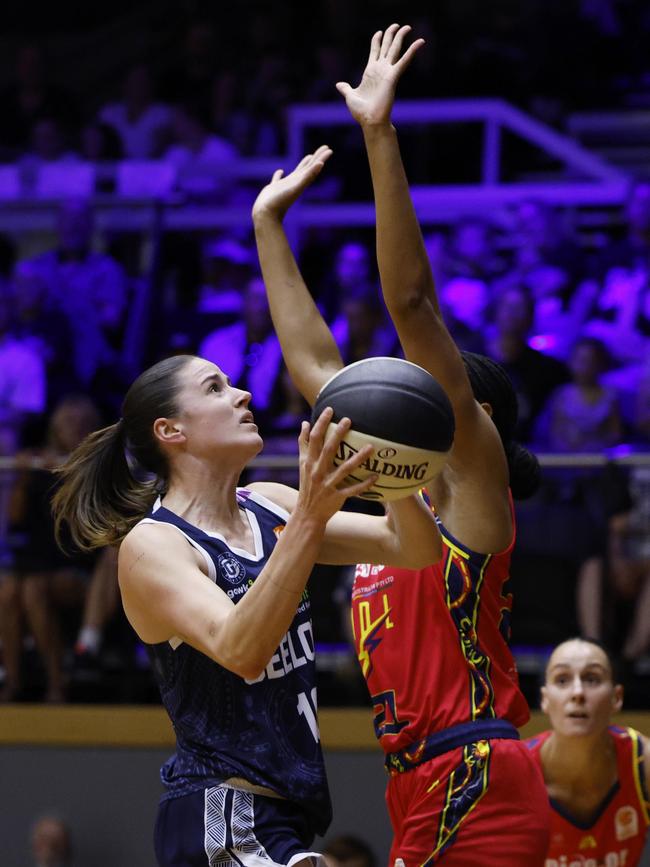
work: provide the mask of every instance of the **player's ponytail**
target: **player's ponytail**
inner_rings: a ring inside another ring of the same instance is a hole
[[[174,356],[151,367],[137,378],[128,391],[122,409],[122,418],[115,424],[90,434],[72,453],[64,465],[57,470],[60,482],[52,503],[57,539],[60,545],[66,525],[74,545],[83,550],[118,544],[150,508],[158,491],[165,486],[168,476],[167,461],[154,436],[153,425],[156,418],[175,416],[178,411],[178,393],[181,387],[179,373],[194,356]]]
[[[518,415],[518,407],[516,395],[510,379],[502,366],[488,357],[468,352],[461,352],[462,356],[475,399],[480,403],[488,403],[492,409],[492,419],[502,440],[508,464],[510,477],[510,488],[515,499],[525,499],[533,495],[539,487],[541,480],[541,472],[538,460],[534,454],[517,442],[514,438]]]

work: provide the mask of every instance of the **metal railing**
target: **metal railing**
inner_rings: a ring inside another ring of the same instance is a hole
[[[449,222],[466,213],[490,211],[491,215],[524,199],[536,198],[561,207],[616,206],[623,202],[628,188],[629,176],[574,141],[499,99],[461,99],[403,101],[396,104],[393,117],[397,125],[483,123],[483,132],[479,184],[413,186],[413,195],[418,215],[423,222]],[[158,219],[162,230],[205,230],[250,226],[249,206],[203,203],[190,200],[180,192],[168,191],[159,195],[121,196],[103,193],[91,196],[99,230],[115,229],[146,232]],[[239,158],[215,168],[220,176],[236,181],[257,181],[261,187],[276,168],[290,169],[303,156],[307,130],[356,124],[344,104],[292,105],[287,110],[288,153],[277,157]],[[63,186],[59,194],[46,197],[23,193],[18,179],[13,185],[5,178],[0,195],[0,230],[14,233],[52,231],[55,227],[58,202],[66,196]],[[502,181],[502,133],[512,133],[564,165],[566,174],[562,180],[517,182]],[[374,226],[374,206],[371,202],[305,203],[291,210],[291,232],[310,226]],[[109,179],[118,175],[120,164],[91,165],[93,176]],[[3,167],[0,172],[11,173],[12,167]]]

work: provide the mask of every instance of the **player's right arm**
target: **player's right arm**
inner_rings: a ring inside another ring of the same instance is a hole
[[[327,146],[321,146],[312,154],[308,154],[289,175],[283,176],[282,169],[275,172],[270,183],[261,190],[254,204],[252,213],[258,254],[269,301],[272,319],[290,375],[299,390],[312,406],[319,390],[326,381],[344,366],[338,348],[303,279],[283,228],[283,219],[288,209],[299,196],[317,177],[332,152]]]
[[[455,439],[446,476],[472,493],[476,505],[483,510],[493,510],[495,505],[506,526],[503,538],[508,543],[510,518],[507,499],[508,473],[504,452],[498,433],[474,398],[461,356],[443,320],[431,269],[410,194],[396,133],[391,121],[396,84],[424,40],[416,40],[402,53],[403,40],[411,29],[393,24],[383,33],[378,31],[372,38],[368,63],[357,89],[344,82],[336,84],[351,113],[361,126],[369,161],[375,199],[377,256],[383,295],[407,358],[428,370],[441,384],[451,400],[456,420]]]
[[[177,637],[233,672],[247,679],[256,679],[268,663],[291,623],[321,546],[328,521],[339,510],[346,498],[363,492],[376,481],[376,476],[351,486],[342,487],[344,478],[370,455],[371,448],[367,447],[338,467],[333,467],[333,459],[340,441],[349,428],[349,419],[343,419],[325,445],[325,435],[332,416],[331,410],[325,410],[311,429],[305,421],[300,434],[300,485],[296,505],[266,564],[249,590],[236,605],[206,575],[197,553],[174,527],[162,524],[139,524],[129,534],[120,547],[118,577],[125,613],[140,638],[147,643],[158,643]]]

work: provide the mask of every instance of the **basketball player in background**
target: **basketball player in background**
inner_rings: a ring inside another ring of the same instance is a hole
[[[356,649],[374,706],[376,730],[390,775],[386,797],[394,835],[390,863],[501,867],[534,867],[543,863],[548,841],[548,803],[541,774],[517,734],[530,715],[508,646],[511,597],[505,589],[515,534],[511,490],[517,497],[531,494],[538,484],[539,470],[536,459],[513,441],[518,409],[513,389],[501,366],[484,357],[459,353],[443,320],[390,117],[397,81],[422,43],[419,39],[402,53],[403,41],[410,28],[394,25],[374,35],[361,85],[355,89],[344,83],[337,85],[362,129],[371,168],[377,215],[377,255],[383,293],[407,359],[427,369],[442,385],[454,406],[457,435],[447,464],[428,492],[443,539],[443,558],[421,571],[358,565],[352,595],[352,615]],[[334,342],[302,279],[281,225],[288,207],[317,176],[332,152],[321,146],[285,178],[279,170],[255,202],[253,216],[259,255],[274,321],[290,373],[310,404],[326,380],[340,367]]]
[[[234,388],[217,365],[195,356],[174,356],[147,369],[128,389],[120,422],[87,436],[60,471],[62,482],[53,500],[57,526],[68,524],[74,542],[83,549],[119,544],[119,585],[125,613],[148,650],[164,704],[176,732],[176,754],[161,769],[166,791],[159,808],[154,839],[160,867],[218,864],[295,865],[308,858],[314,833],[323,834],[332,818],[317,724],[314,649],[306,583],[315,561],[336,564],[365,559],[419,566],[439,558],[442,548],[432,517],[417,495],[394,505],[385,518],[338,513],[346,498],[366,490],[377,477],[346,487],[343,478],[373,451],[365,448],[335,470],[334,453],[350,423],[342,419],[330,440],[323,442],[333,411],[326,409],[312,427],[304,421],[300,435],[300,489],[260,482],[253,490],[237,488],[238,476],[263,445],[249,407],[251,393]]]
[[[546,867],[558,867],[578,863],[587,867],[635,867],[640,861],[650,822],[650,740],[633,729],[612,725],[612,716],[622,708],[623,688],[616,681],[611,658],[597,642],[577,638],[566,641],[555,648],[547,664],[541,702],[542,709],[549,717],[552,729],[530,739],[526,743],[543,773],[551,806],[551,832]]]

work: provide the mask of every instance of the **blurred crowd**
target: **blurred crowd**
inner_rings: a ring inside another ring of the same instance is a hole
[[[486,4],[478,0],[442,0],[434,5],[417,0],[384,0],[370,5],[359,0],[328,0],[306,10],[294,3],[271,7],[260,0],[248,0],[240,4],[180,3],[132,4],[131,20],[119,3],[104,15],[107,40],[125,30],[121,54],[96,38],[92,54],[84,50],[84,33],[77,7],[58,6],[52,21],[33,22],[26,7],[22,28],[35,34],[68,32],[67,52],[52,39],[13,39],[14,56],[0,62],[6,81],[0,92],[0,158],[20,161],[28,172],[41,162],[162,157],[181,167],[192,157],[206,161],[235,152],[247,155],[273,155],[285,151],[283,111],[292,102],[334,101],[333,83],[359,72],[350,68],[350,58],[363,58],[369,32],[391,20],[408,21],[430,46],[415,62],[420,72],[404,82],[404,97],[498,96],[521,106],[549,122],[558,124],[574,109],[650,102],[650,14],[644,0],[531,0],[524,4],[506,0]],[[141,18],[148,13],[150,19],[144,28]],[[21,11],[13,13],[20,27]]]
[[[132,680],[115,677],[114,700],[150,700],[143,655],[118,610],[114,550],[88,556],[56,546],[49,508],[57,466],[89,432],[119,417],[121,396],[142,367],[173,353],[196,353],[221,365],[237,386],[253,392],[252,406],[270,455],[295,458],[299,423],[310,412],[287,375],[272,324],[250,229],[161,233],[154,239],[129,231],[100,232],[89,200],[74,197],[60,205],[55,236],[42,249],[30,250],[20,234],[0,234],[0,457],[13,459],[0,484],[0,630],[3,698],[107,698],[106,670],[131,672]],[[425,239],[447,322],[460,348],[489,355],[505,365],[520,398],[519,439],[541,452],[606,455],[650,451],[650,180],[632,183],[627,201],[610,230],[586,235],[570,211],[558,211],[539,201],[523,201],[497,224],[487,215],[470,215],[450,225],[428,225]],[[369,16],[357,22],[334,2],[320,4],[313,20],[252,4],[242,53],[241,22],[194,20],[164,63],[135,63],[124,73],[121,90],[95,103],[56,84],[44,53],[33,41],[19,47],[13,78],[1,92],[0,157],[17,164],[27,181],[43,163],[159,158],[175,167],[188,195],[233,204],[246,200],[233,180],[211,169],[237,155],[277,155],[285,151],[283,108],[293,100],[331,101],[334,81],[353,76],[345,58],[363,56],[351,46],[367,39]],[[520,517],[519,585],[541,568],[571,590],[564,627],[611,642],[632,667],[650,651],[650,465],[621,466],[612,462],[603,467],[574,467],[546,473],[542,490]],[[561,99],[541,58],[522,57],[508,47],[525,45],[537,4],[498,3],[490,14],[468,2],[441,3],[434,14],[411,2],[413,26],[435,46],[428,68],[409,78],[410,97],[494,93],[535,109]],[[300,232],[300,260],[308,285],[331,325],[346,364],[371,355],[399,355],[399,344],[381,303],[371,233],[318,227]],[[613,50],[633,23],[641,41],[650,31],[641,3],[544,3],[545,19],[592,36],[581,44],[582,53],[609,45],[607,88],[600,93],[604,105],[631,76],[642,91],[647,57]],[[333,646],[345,643],[348,572],[325,570],[314,586],[317,636]],[[567,636],[554,634],[558,619],[541,617],[534,601],[537,620],[514,634],[522,643],[552,644]],[[280,470],[253,466],[244,482],[270,477],[296,483],[296,469],[290,465]],[[347,690],[338,681],[330,697],[359,696],[357,682]],[[382,22],[398,11],[396,3],[379,3]],[[333,197],[341,188],[323,182],[324,195]],[[290,37],[298,27],[303,35],[297,52]],[[443,24],[450,41],[444,44],[436,37]],[[596,94],[575,88],[587,104]],[[493,78],[476,74],[489,66]],[[517,10],[530,5],[525,21]]]

